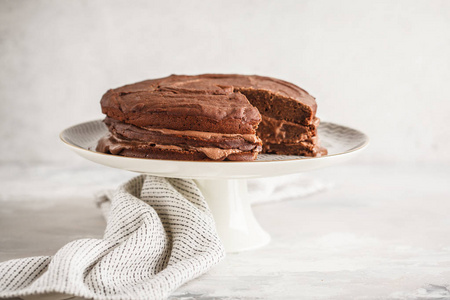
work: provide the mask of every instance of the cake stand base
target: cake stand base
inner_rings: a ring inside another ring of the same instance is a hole
[[[250,204],[247,188],[247,180],[243,179],[197,179],[196,182],[203,194],[214,217],[218,234],[227,252],[236,252],[254,249],[265,245],[270,241],[270,237],[260,226],[253,214]]]

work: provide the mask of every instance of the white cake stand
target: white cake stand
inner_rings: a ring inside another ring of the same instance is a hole
[[[259,155],[257,161],[247,162],[201,162],[132,158],[95,152],[95,147],[98,140],[107,133],[107,129],[101,120],[97,120],[76,125],[65,130],[60,135],[61,140],[79,155],[91,161],[111,167],[157,176],[194,179],[201,190],[214,216],[218,233],[228,253],[258,248],[270,242],[270,237],[259,225],[252,212],[247,191],[247,184],[246,179],[252,178],[278,176],[298,173],[329,166],[348,160],[368,144],[368,137],[360,131],[332,123],[322,122],[319,127],[319,136],[323,146],[328,149],[329,155],[317,158],[308,158],[296,156],[266,155]]]

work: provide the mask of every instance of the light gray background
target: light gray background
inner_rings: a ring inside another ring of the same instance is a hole
[[[298,84],[316,97],[319,105],[318,116],[325,120],[351,126],[364,131],[371,137],[371,147],[354,161],[387,163],[398,162],[450,162],[450,133],[448,119],[450,112],[450,1],[114,1],[2,1],[0,5],[0,117],[1,162],[59,162],[81,160],[65,148],[58,138],[59,132],[68,126],[102,117],[99,101],[106,89],[145,79],[173,74],[194,74],[207,72],[257,74],[278,77]]]
[[[200,298],[355,299],[448,299],[450,292],[450,228],[448,214],[450,210],[450,150],[450,1],[196,1],[84,1],[0,0],[0,260],[38,255],[52,255],[66,243],[78,238],[101,237],[104,226],[100,211],[95,207],[92,194],[106,188],[114,188],[136,174],[94,164],[75,155],[59,141],[58,133],[65,128],[81,122],[102,118],[99,101],[106,89],[149,78],[165,76],[174,73],[195,74],[207,72],[258,74],[282,78],[300,85],[316,97],[319,105],[318,114],[322,119],[358,128],[371,136],[371,146],[349,163],[306,173],[305,178],[328,184],[330,190],[303,198],[253,207],[256,217],[273,238],[272,243],[256,251],[229,255],[222,264],[178,290],[172,299]]]

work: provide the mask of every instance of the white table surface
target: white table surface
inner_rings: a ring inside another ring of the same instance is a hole
[[[226,259],[206,274],[184,285],[173,294],[172,299],[450,299],[450,165],[362,165],[348,164],[307,173],[311,176],[334,187],[307,197],[254,206],[254,213],[264,229],[272,235],[272,242],[266,247],[253,251],[227,255]],[[87,163],[62,166],[4,164],[0,166],[0,261],[29,256],[50,255],[66,243],[78,238],[101,237],[105,224],[100,211],[94,204],[93,193],[103,188],[115,187],[133,176],[133,173],[98,166]]]

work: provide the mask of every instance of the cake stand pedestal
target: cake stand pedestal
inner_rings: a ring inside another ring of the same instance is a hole
[[[226,179],[218,180],[200,179],[195,181],[202,192],[214,217],[216,228],[227,252],[235,252],[257,248],[266,244],[270,241],[270,237],[260,226],[253,214],[250,204],[249,197],[247,191],[247,180],[243,179]]]
[[[208,162],[140,159],[100,153],[94,150],[99,139],[109,132],[101,120],[97,120],[76,125],[64,130],[60,136],[61,140],[79,155],[91,161],[111,167],[157,176],[179,178],[185,178],[195,180],[203,194],[215,219],[217,230],[227,252],[235,252],[253,249],[267,244],[270,240],[269,235],[261,228],[253,215],[247,191],[247,183],[245,179],[293,174],[329,166],[348,160],[368,144],[368,136],[354,129],[331,123],[322,122],[318,128],[323,147],[328,148],[328,155],[316,158],[308,158],[292,156],[270,155],[259,155],[257,161],[245,162]]]

